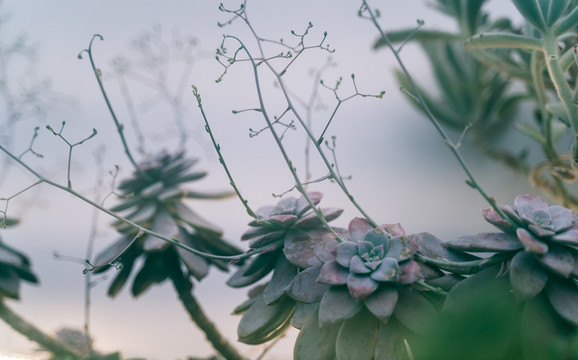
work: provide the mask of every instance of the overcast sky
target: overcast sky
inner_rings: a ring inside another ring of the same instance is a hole
[[[206,136],[190,87],[194,83],[202,93],[204,108],[236,181],[254,209],[276,201],[270,194],[284,192],[292,187],[291,177],[268,133],[249,138],[250,129],[263,128],[263,119],[253,111],[233,116],[232,111],[257,107],[255,85],[250,68],[241,62],[230,68],[222,82],[215,83],[224,70],[213,58],[224,34],[236,35],[254,49],[254,40],[240,21],[221,28],[216,23],[229,20],[212,1],[84,1],[62,0],[58,2],[3,0],[0,13],[8,17],[1,27],[0,40],[4,47],[23,34],[36,53],[33,63],[29,57],[16,59],[9,74],[14,88],[50,79],[50,92],[42,91],[39,100],[45,107],[41,115],[24,119],[0,135],[0,140],[18,154],[26,150],[35,126],[41,126],[34,149],[45,156],[40,160],[29,154],[23,158],[50,178],[66,184],[67,145],[44,129],[47,124],[58,130],[65,120],[64,135],[73,143],[98,130],[98,135],[73,151],[72,186],[92,198],[97,177],[109,187],[112,179],[108,172],[120,166],[119,179],[130,174],[131,169],[86,58],[79,60],[77,54],[87,47],[94,33],[105,39],[94,43],[93,50],[112,102],[126,129],[127,139],[139,160],[146,157],[137,152],[138,130],[143,133],[147,152],[177,148],[181,131],[172,107],[146,84],[157,75],[144,66],[132,43],[144,34],[156,31],[168,46],[165,54],[172,60],[166,74],[169,91],[178,101],[190,156],[201,158],[198,167],[209,171],[209,176],[195,187],[200,190],[227,190],[228,182]],[[323,72],[324,81],[331,85],[343,76],[342,98],[352,94],[351,73],[355,73],[360,92],[374,94],[386,90],[384,99],[356,98],[342,104],[327,134],[337,136],[337,155],[342,175],[353,175],[348,185],[356,198],[372,217],[382,223],[401,222],[409,233],[428,231],[444,239],[488,229],[478,211],[487,206],[481,197],[464,184],[464,174],[431,125],[409,106],[392,76],[396,66],[390,53],[371,50],[378,33],[369,22],[357,17],[358,2],[348,0],[282,1],[249,0],[248,11],[251,22],[261,38],[294,42],[291,30],[301,34],[311,21],[314,25],[307,40],[314,45],[328,32],[326,43],[335,53],[315,49],[308,52],[292,66],[285,78],[293,93],[307,101],[314,86],[314,74],[330,60],[336,65]],[[22,301],[9,304],[49,333],[62,326],[83,327],[83,268],[75,263],[54,260],[53,251],[83,259],[92,218],[92,209],[69,195],[42,185],[9,202],[9,215],[22,219],[21,226],[1,233],[5,241],[30,255],[42,286],[23,286]],[[160,360],[212,354],[193,324],[189,323],[170,286],[154,287],[136,301],[125,291],[112,300],[105,297],[108,280],[94,287],[91,324],[97,350],[122,351],[125,356],[143,356]],[[245,299],[246,290],[231,290],[222,285],[227,276],[215,272],[194,289],[210,315],[233,341],[238,319],[229,315],[233,308]],[[414,27],[417,19],[423,19],[429,28],[454,29],[454,24],[425,6],[425,1],[381,1],[381,25],[387,30]],[[524,191],[516,177],[466,151],[475,174],[482,185],[501,202],[512,202],[514,192]],[[214,203],[190,203],[212,221],[223,225],[226,237],[237,244],[249,220],[237,199]],[[121,56],[128,59],[141,77],[128,80],[139,122],[137,130],[132,124],[112,62]],[[343,216],[334,223],[344,227],[357,213],[334,184],[326,182],[310,187],[325,193],[322,205],[345,208]],[[419,82],[432,83],[429,68],[418,47],[408,45],[401,55]],[[0,187],[0,197],[8,197],[36,181],[18,166],[12,166]],[[0,323],[0,349],[23,354],[31,354],[35,346]],[[337,103],[330,91],[320,89],[321,105],[314,112],[313,131],[319,134]],[[288,131],[285,142],[300,172],[304,171],[304,132]],[[195,38],[191,73],[183,72],[185,64],[170,41]],[[271,76],[263,76],[268,108],[278,115],[284,108]],[[107,217],[101,215],[97,249],[101,249],[116,238]],[[285,359],[292,344],[292,337],[278,345],[269,358]],[[492,1],[489,5],[500,14],[508,14],[514,7],[507,1]],[[313,156],[313,178],[327,173]],[[103,151],[102,172],[96,170],[95,152]],[[256,356],[262,348],[240,347],[249,356]],[[238,1],[224,3],[231,7],[238,6]],[[269,46],[272,55],[280,51]]]

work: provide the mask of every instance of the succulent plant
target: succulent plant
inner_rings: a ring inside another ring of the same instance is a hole
[[[0,301],[4,298],[20,299],[20,282],[25,281],[32,283],[38,283],[38,279],[31,270],[31,265],[29,259],[22,253],[5,244],[0,237]],[[12,219],[5,219],[6,226],[12,225],[17,223],[17,221]]]
[[[343,241],[339,243],[335,238],[319,241],[300,239],[292,246],[286,246],[286,254],[289,260],[309,258],[312,250],[318,262],[310,261],[312,265],[299,273],[291,283],[287,294],[300,303],[316,305],[306,308],[302,327],[295,346],[295,359],[304,359],[322,343],[322,358],[348,358],[363,359],[386,358],[404,358],[405,351],[403,341],[409,334],[424,332],[428,321],[435,312],[434,306],[412,284],[431,275],[438,277],[443,274],[421,265],[412,258],[419,247],[413,236],[407,236],[399,224],[385,225],[374,227],[366,219],[356,218],[349,223],[348,232],[342,237]]]
[[[226,283],[232,287],[243,287],[256,283],[273,271],[270,281],[251,290],[249,299],[235,309],[235,314],[243,314],[238,329],[239,341],[250,344],[259,344],[270,340],[280,334],[288,327],[297,305],[295,301],[287,296],[287,292],[300,270],[309,266],[308,261],[320,261],[316,259],[311,246],[305,257],[295,258],[290,255],[294,245],[302,238],[313,239],[315,245],[334,238],[323,225],[303,195],[299,198],[288,197],[279,201],[277,205],[260,208],[256,213],[260,218],[249,223],[250,229],[243,234],[241,239],[248,241],[251,249],[261,249],[260,253],[240,267]],[[339,209],[325,208],[320,210],[327,222],[334,220],[343,212]],[[308,195],[314,205],[319,204],[323,194],[311,191]]]
[[[499,204],[499,208],[509,219],[504,219],[493,209],[482,210],[484,218],[504,232],[492,233],[481,233],[474,236],[465,236],[453,241],[447,242],[447,246],[456,250],[499,254],[502,261],[467,278],[451,289],[444,305],[445,310],[457,313],[469,302],[485,295],[476,290],[506,281],[520,307],[522,319],[519,331],[521,335],[524,358],[533,359],[548,357],[544,351],[530,350],[536,348],[536,342],[544,342],[543,333],[547,332],[550,343],[557,342],[563,347],[568,347],[571,335],[577,338],[578,316],[578,227],[575,214],[571,210],[558,205],[548,206],[544,200],[535,195],[520,195],[515,198],[513,207]],[[537,323],[544,324],[540,327],[549,331],[534,329]]]
[[[187,198],[198,199],[220,199],[232,194],[228,192],[211,194],[182,189],[181,186],[204,177],[207,173],[191,171],[191,167],[196,164],[196,160],[186,159],[183,152],[172,155],[163,152],[150,161],[142,163],[132,177],[122,182],[119,186],[121,202],[110,210],[118,212],[129,212],[124,216],[140,225],[167,237],[177,239],[182,243],[197,250],[217,255],[233,255],[240,254],[241,250],[223,240],[221,230],[198,215],[182,201]],[[144,263],[138,272],[132,284],[132,294],[137,297],[153,284],[166,280],[173,271],[181,272],[181,264],[188,274],[201,281],[208,273],[210,265],[214,265],[225,272],[228,268],[228,261],[204,258],[151,236],[137,236],[138,230],[118,220],[114,225],[123,236],[99,254],[94,262],[97,267],[96,272],[108,270],[110,264],[122,253],[118,262],[122,266],[108,290],[109,296],[115,296],[125,284],[136,263],[137,258],[144,257]]]
[[[510,219],[504,219],[493,209],[483,210],[483,217],[504,232],[500,233],[481,233],[474,236],[467,236],[448,242],[448,246],[467,251],[495,252],[510,255],[508,271],[512,289],[516,297],[520,300],[530,299],[538,294],[544,289],[548,289],[549,278],[553,278],[550,285],[556,287],[555,283],[565,284],[564,287],[578,295],[578,288],[575,281],[578,277],[578,225],[575,215],[572,210],[556,205],[550,206],[542,199],[535,195],[519,195],[515,199],[513,208],[507,205],[498,206]],[[578,325],[578,314],[572,321]]]

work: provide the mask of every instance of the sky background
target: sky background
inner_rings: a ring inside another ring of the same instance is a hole
[[[177,149],[181,130],[175,121],[174,108],[149,84],[158,74],[140,58],[133,42],[145,34],[156,33],[167,47],[157,53],[157,59],[170,59],[163,75],[186,127],[188,155],[201,158],[197,168],[209,171],[207,178],[193,185],[195,190],[228,190],[228,181],[203,130],[203,124],[189,85],[198,86],[211,126],[237,184],[254,209],[277,201],[270,194],[283,192],[293,187],[291,176],[269,134],[249,137],[250,129],[262,129],[264,122],[256,111],[233,115],[231,111],[257,107],[255,85],[250,67],[240,62],[229,69],[221,82],[216,83],[224,68],[213,57],[225,33],[239,37],[254,51],[256,43],[240,20],[224,28],[216,24],[229,20],[212,1],[83,1],[61,0],[57,2],[3,0],[0,11],[6,18],[0,29],[2,49],[23,35],[36,54],[12,59],[7,77],[12,89],[36,89],[35,101],[43,111],[8,126],[6,119],[0,119],[0,141],[18,155],[27,149],[35,127],[41,126],[33,149],[45,156],[41,160],[28,153],[23,160],[55,181],[66,184],[67,145],[44,129],[47,124],[58,130],[65,120],[64,136],[72,142],[80,141],[97,129],[98,135],[72,151],[72,188],[94,199],[97,179],[101,179],[101,193],[109,193],[113,179],[109,172],[119,166],[118,180],[132,173],[87,59],[78,60],[79,51],[87,48],[93,34],[102,34],[104,41],[96,40],[93,47],[95,61],[103,74],[110,99],[126,129],[127,140],[139,160],[146,158],[137,151],[137,129],[132,125],[113,60],[124,57],[140,77],[127,80],[147,152]],[[310,21],[314,25],[306,42],[316,45],[327,30],[327,43],[334,53],[313,49],[297,60],[284,77],[293,94],[307,101],[314,86],[314,74],[330,60],[335,64],[322,74],[326,85],[344,77],[339,94],[343,99],[353,93],[350,75],[355,72],[358,91],[371,94],[387,91],[383,99],[357,97],[342,104],[327,134],[337,138],[337,156],[342,176],[353,175],[347,183],[352,194],[373,218],[382,223],[400,222],[408,233],[430,232],[445,240],[490,229],[479,214],[487,205],[479,195],[464,184],[465,175],[431,124],[410,106],[392,76],[396,65],[390,52],[371,50],[378,31],[367,21],[357,17],[359,2],[347,0],[281,1],[249,0],[247,8],[251,22],[260,37],[294,43],[290,30],[301,33]],[[83,267],[73,262],[54,259],[53,252],[84,259],[94,211],[77,198],[43,184],[8,202],[8,214],[21,220],[20,226],[1,232],[4,241],[29,255],[41,286],[23,285],[21,302],[9,301],[9,305],[48,333],[62,327],[83,327]],[[91,327],[96,349],[161,360],[213,354],[200,332],[190,323],[170,285],[156,286],[135,301],[126,290],[113,300],[105,296],[109,280],[105,279],[93,289]],[[229,315],[234,307],[244,301],[247,289],[233,290],[224,285],[228,275],[213,271],[209,277],[195,287],[195,293],[222,331],[234,342],[239,318]],[[480,184],[500,202],[512,203],[515,194],[530,191],[518,177],[481,157],[465,139],[463,152]],[[417,19],[424,19],[427,28],[455,29],[454,24],[421,1],[376,1],[381,10],[380,24],[387,30],[414,27]],[[224,228],[226,238],[243,247],[239,239],[250,219],[236,198],[217,202],[190,202],[190,206]],[[0,154],[0,198],[7,198],[35,182],[34,177],[18,166],[6,166],[5,157]],[[334,183],[324,182],[309,187],[325,194],[322,205],[346,209],[335,225],[345,227],[350,219],[359,215]],[[417,81],[433,89],[431,72],[420,49],[410,44],[400,54]],[[0,351],[33,355],[35,346],[0,322]],[[320,104],[313,112],[312,130],[319,134],[337,103],[331,91],[319,89]],[[305,134],[300,130],[287,132],[284,142],[299,172],[303,173]],[[262,81],[269,111],[279,114],[285,106],[271,76],[263,73]],[[95,251],[103,248],[117,237],[107,216],[100,215]],[[184,77],[185,62],[172,40],[195,38],[191,71]],[[267,355],[272,359],[288,359],[296,332],[292,332]],[[514,14],[511,2],[493,0],[487,5],[493,15]],[[316,156],[311,156],[313,179],[326,175]],[[255,358],[263,348],[238,345],[245,355]],[[281,49],[267,45],[268,54],[277,54]],[[115,198],[109,196],[104,205],[112,207]],[[239,1],[224,3],[233,9]]]

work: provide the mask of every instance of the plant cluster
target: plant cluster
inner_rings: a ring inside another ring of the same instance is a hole
[[[235,288],[251,287],[247,299],[233,310],[239,316],[238,341],[251,345],[274,343],[291,326],[299,330],[293,353],[293,359],[468,359],[573,359],[578,357],[578,219],[574,211],[578,206],[569,184],[575,180],[578,163],[578,145],[563,149],[562,137],[578,138],[576,34],[578,30],[578,3],[570,0],[513,1],[526,23],[520,28],[507,19],[492,19],[483,10],[484,1],[437,0],[434,6],[458,22],[459,34],[419,28],[386,33],[378,22],[379,14],[363,0],[358,15],[373,25],[380,36],[374,47],[391,49],[401,68],[397,75],[404,93],[425,113],[464,170],[468,184],[489,202],[481,216],[500,231],[442,240],[429,233],[407,234],[401,224],[376,223],[350,192],[338,168],[334,144],[324,138],[342,102],[358,96],[380,98],[385,94],[362,94],[351,76],[355,93],[345,98],[338,95],[341,78],[334,89],[319,82],[339,100],[321,133],[315,135],[307,119],[312,103],[301,108],[285,81],[295,61],[306,51],[331,52],[326,33],[316,42],[311,40],[313,26],[310,22],[302,34],[291,31],[295,45],[261,38],[249,19],[246,0],[238,9],[218,8],[232,19],[220,25],[242,22],[254,37],[249,41],[227,34],[216,53],[223,70],[216,82],[225,82],[228,69],[240,63],[249,65],[256,88],[256,107],[252,108],[266,123],[262,131],[251,131],[251,137],[269,131],[295,184],[277,203],[253,211],[229,169],[211,126],[197,87],[192,89],[208,134],[234,190],[252,219],[240,240],[249,244],[245,252],[223,239],[221,230],[184,204],[187,199],[220,199],[234,194],[226,191],[214,194],[189,190],[187,184],[207,175],[191,169],[197,162],[186,157],[184,152],[160,152],[139,163],[132,156],[91,54],[95,34],[86,53],[135,173],[117,187],[118,204],[109,210],[72,189],[69,172],[67,187],[43,177],[0,144],[1,151],[39,178],[36,184],[47,183],[76,196],[117,219],[113,225],[122,236],[93,259],[87,259],[87,273],[117,270],[107,293],[115,297],[136,270],[130,291],[140,297],[150,286],[170,280],[191,319],[201,328],[219,356],[229,359],[245,358],[220,334],[193,295],[193,279],[203,280],[212,265],[224,271],[236,267],[226,285]],[[478,183],[446,132],[451,129],[475,134],[476,143],[485,154],[501,160],[527,176],[532,184],[560,204],[551,205],[536,194],[516,196],[512,206],[498,204]],[[518,129],[535,141],[546,160],[530,165],[525,157],[506,149],[497,150],[492,138],[509,128],[520,100],[530,100],[535,107],[533,122],[518,124]],[[26,257],[0,242],[0,316],[23,334],[2,301],[4,297],[17,298],[20,280],[37,282]],[[418,41],[424,48],[439,82],[441,98],[436,99],[418,87],[400,57],[400,50],[407,41]],[[305,131],[309,146],[325,166],[326,175],[312,181],[309,169],[299,174],[283,139],[286,132],[297,127]],[[319,206],[323,194],[308,187],[327,180],[339,187],[360,215],[347,220],[347,228],[330,225],[344,210]],[[263,94],[261,73],[273,75],[286,106],[281,114],[274,113]],[[35,334],[26,334],[58,357],[87,358],[65,342]],[[269,57],[262,44],[271,42],[284,49],[279,55]],[[524,89],[513,92],[514,82],[520,82]]]

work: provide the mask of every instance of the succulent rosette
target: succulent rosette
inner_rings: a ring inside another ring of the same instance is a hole
[[[447,243],[449,247],[463,251],[493,253],[502,257],[502,261],[495,266],[498,270],[487,269],[494,272],[493,276],[474,275],[455,288],[456,292],[473,287],[473,283],[508,275],[510,286],[517,301],[527,303],[525,309],[540,307],[550,314],[551,319],[563,319],[564,324],[574,327],[578,326],[578,225],[574,211],[558,205],[549,206],[544,200],[535,195],[520,195],[515,198],[513,207],[506,205],[498,206],[509,219],[504,219],[493,209],[487,209],[482,212],[485,219],[503,231],[498,233],[481,233],[474,236],[465,236]],[[450,292],[448,300],[454,295]]]
[[[201,217],[184,203],[184,199],[218,199],[230,196],[231,192],[209,193],[192,191],[182,188],[186,183],[200,179],[207,175],[204,171],[191,171],[197,160],[184,158],[184,153],[169,154],[162,152],[152,160],[142,163],[132,177],[122,182],[118,188],[121,201],[112,211],[124,213],[126,218],[165,237],[176,239],[185,245],[203,252],[218,255],[239,255],[241,250],[222,239],[222,230]],[[108,294],[113,297],[122,289],[136,265],[138,258],[143,257],[145,261],[134,278],[131,290],[134,296],[140,295],[152,285],[164,281],[174,272],[181,274],[184,269],[187,277],[192,276],[200,281],[207,275],[211,264],[224,271],[228,269],[228,261],[204,258],[155,237],[146,235],[139,236],[137,229],[119,220],[113,224],[123,236],[100,253],[93,262],[97,266],[95,273],[107,270],[112,263],[119,263],[120,269],[109,287]]]
[[[22,281],[38,284],[38,279],[32,271],[30,262],[27,256],[4,243],[0,237],[0,301],[4,298],[20,299],[20,285]],[[5,226],[15,225],[17,221],[12,219],[4,219],[3,222]]]
[[[366,219],[356,218],[349,223],[348,230],[340,243],[334,238],[307,244],[305,239],[299,239],[291,246],[286,246],[285,252],[289,260],[310,259],[311,250],[315,253],[317,261],[309,260],[312,265],[299,273],[291,283],[287,294],[300,303],[313,305],[303,308],[299,315],[301,328],[295,347],[295,359],[306,359],[314,350],[322,358],[346,359],[403,358],[404,349],[403,340],[412,334],[424,331],[430,318],[435,312],[435,307],[413,284],[420,280],[431,277],[440,277],[442,273],[415,261],[414,256],[420,247],[414,236],[407,236],[399,224],[385,225],[374,227]]]
[[[238,288],[254,284],[272,272],[270,281],[249,291],[249,299],[235,309],[234,313],[243,315],[238,328],[239,341],[249,344],[259,344],[268,341],[282,333],[289,325],[297,305],[294,299],[286,296],[292,282],[301,270],[309,266],[308,260],[320,262],[315,256],[310,246],[306,257],[296,259],[287,254],[300,239],[306,239],[317,245],[335,238],[326,228],[303,195],[298,198],[292,197],[284,198],[275,205],[260,208],[256,213],[260,218],[249,223],[250,229],[243,234],[241,239],[249,242],[250,249],[260,249],[259,254],[244,263],[227,282],[229,286]],[[322,208],[320,211],[326,222],[334,220],[342,213],[342,209]],[[310,192],[306,194],[314,206],[319,204],[323,195],[318,192]]]

